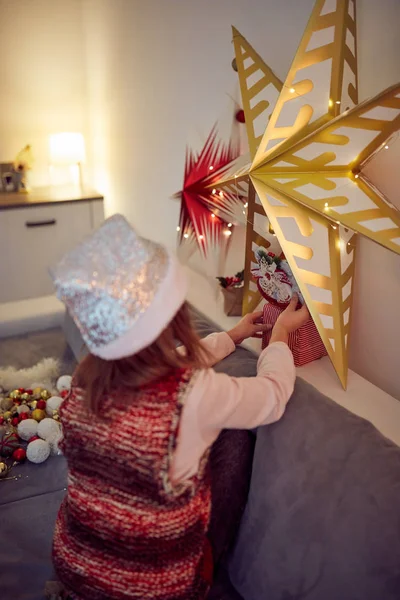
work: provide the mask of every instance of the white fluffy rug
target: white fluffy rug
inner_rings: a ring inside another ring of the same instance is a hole
[[[60,365],[59,361],[53,358],[45,358],[33,367],[22,369],[17,369],[13,367],[0,368],[0,387],[5,391],[9,391],[21,387],[29,389],[40,386],[51,391],[55,391],[55,383],[60,373]]]

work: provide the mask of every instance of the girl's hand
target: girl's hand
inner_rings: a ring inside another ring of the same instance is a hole
[[[305,324],[310,318],[310,314],[305,304],[301,309],[296,310],[298,303],[298,298],[297,294],[294,294],[289,305],[277,320],[272,333],[270,343],[281,341],[287,343],[289,334],[295,331]]]
[[[241,344],[245,339],[253,337],[260,338],[264,332],[269,331],[272,327],[271,325],[262,323],[263,311],[257,311],[246,315],[242,319],[228,334],[236,345]]]

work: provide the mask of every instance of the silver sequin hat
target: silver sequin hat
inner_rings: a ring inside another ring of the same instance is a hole
[[[51,272],[58,298],[63,301],[78,327],[90,353],[108,360],[119,359],[136,353],[153,343],[173,318],[185,300],[187,289],[186,280],[183,269],[178,262],[164,247],[140,237],[122,215],[115,215],[105,221],[99,229],[74,249],[66,254]]]

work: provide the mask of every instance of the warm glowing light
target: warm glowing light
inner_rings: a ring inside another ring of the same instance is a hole
[[[232,223],[228,223],[227,227],[228,226],[230,229],[232,227]]]
[[[225,230],[224,233],[224,235],[228,236],[232,235],[232,231],[228,230]]]
[[[181,229],[180,226],[177,226],[176,230],[177,230],[178,233]]]
[[[204,239],[204,235],[199,235],[198,238],[199,240],[203,240]]]
[[[212,189],[212,193],[213,195],[216,194],[216,189]]]
[[[289,93],[293,93],[291,94],[295,93],[295,90],[292,86],[289,91],[291,92]]]
[[[221,197],[223,197],[223,193],[221,190],[219,193],[220,198]]]
[[[330,98],[328,103],[329,107],[333,107],[333,100],[331,99]]]
[[[358,179],[359,178],[359,174],[356,174],[355,177],[355,179]]]
[[[247,208],[248,207],[248,203],[247,201],[244,205],[244,208]]]
[[[243,209],[243,214],[246,215],[246,211],[244,210]]]
[[[333,227],[332,225],[333,229],[335,229],[336,231],[337,227],[333,225]]]
[[[213,212],[211,215],[212,218],[215,218],[216,216]]]
[[[79,133],[71,133],[59,133],[51,135],[49,139],[50,159],[51,164],[56,165],[70,165],[82,163],[85,159],[85,145],[83,135]]]
[[[337,100],[336,103],[338,105],[342,104],[341,103],[341,101]]]
[[[184,236],[185,239],[189,238],[189,234],[187,233],[185,233]]]
[[[390,146],[386,145],[384,147],[386,150],[390,148],[388,147]]]
[[[209,170],[211,171],[215,168],[212,166],[213,165],[209,166]]]

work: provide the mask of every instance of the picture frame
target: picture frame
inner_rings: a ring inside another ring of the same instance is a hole
[[[15,175],[16,175],[13,167],[13,163],[0,163],[0,192],[5,193],[11,193],[16,191],[17,187],[17,183]]]

